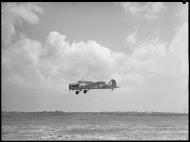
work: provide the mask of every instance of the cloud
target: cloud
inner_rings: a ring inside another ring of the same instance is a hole
[[[19,80],[25,80],[25,84],[39,84],[39,83],[48,85],[48,83],[54,86],[67,82],[79,79],[85,75],[86,78],[91,80],[109,80],[111,76],[117,69],[122,61],[125,57],[124,53],[114,52],[107,48],[102,46],[95,41],[91,41],[83,42],[84,41],[70,43],[70,42],[66,40],[66,36],[54,31],[49,33],[46,40],[43,45],[37,41],[25,38],[18,41],[9,48],[3,51],[2,57],[3,73],[3,77],[10,81],[11,76],[14,79],[22,78]]]
[[[78,42],[69,43],[66,39],[65,36],[62,35],[57,32],[51,32],[48,36],[47,40],[45,44],[45,48],[46,50],[42,56],[46,56],[46,59],[54,60],[57,64],[61,64],[63,66],[59,66],[60,70],[61,71],[68,75],[66,76],[78,77],[85,74],[89,77],[96,79],[104,78],[108,78],[111,72],[112,72],[116,69],[118,62],[122,59],[123,53],[115,53],[111,51],[111,50],[107,48],[102,46],[95,41],[87,41],[86,43],[82,41]]]
[[[173,55],[179,60],[179,64],[178,68],[182,70],[180,70],[183,74],[187,75],[188,73],[188,24],[187,22],[185,23],[181,26],[179,27],[177,32],[176,33],[176,34],[173,39],[172,42],[171,42],[169,47]]]
[[[123,3],[120,3],[120,4],[123,8],[124,9],[126,14],[130,13],[131,14],[135,16],[140,16],[150,20],[153,19],[157,18],[159,13],[161,12],[161,10],[165,8],[164,3],[162,2],[148,2],[144,3],[136,2],[127,2]]]
[[[21,39],[13,44],[13,45],[2,52],[2,73],[4,79],[10,82],[17,82],[15,81],[10,81],[11,78],[29,86],[36,84],[44,86],[50,86],[54,88],[66,88],[68,83],[74,80],[78,80],[84,77],[88,80],[108,80],[112,78],[115,78],[121,86],[125,86],[135,88],[137,84],[143,83],[145,79],[159,75],[165,75],[173,77],[179,76],[187,77],[188,66],[187,63],[187,24],[185,24],[179,28],[168,48],[165,43],[161,43],[158,39],[152,40],[138,41],[138,47],[134,48],[132,54],[126,54],[119,52],[115,52],[107,48],[92,40],[85,42],[81,41],[77,42],[71,42],[65,38],[67,37],[55,31],[50,32],[44,43],[26,38]]]
[[[183,24],[186,22],[188,22],[188,4],[181,4],[180,6],[180,3],[176,9],[176,15],[179,20],[177,21]]]
[[[126,37],[126,43],[133,44],[135,44],[137,41],[137,36],[136,38],[137,34],[137,31],[135,31],[131,33]]]
[[[129,83],[131,84],[142,83],[146,76],[150,76],[153,71],[154,70],[150,68],[155,68],[156,64],[154,62],[153,57],[157,54],[150,51],[153,46],[143,45],[138,50],[136,49],[131,55],[127,55],[123,53],[119,52],[114,52],[109,49],[101,45],[95,41],[91,41],[83,42],[84,41],[70,43],[66,38],[66,36],[52,30],[47,37],[45,42],[43,44],[37,41],[25,38],[20,40],[15,43],[9,48],[3,51],[2,57],[2,61],[3,69],[2,71],[4,79],[11,83],[11,82],[16,84],[16,81],[18,81],[24,85],[29,86],[35,85],[50,86],[56,88],[63,87],[63,83],[66,89],[68,83],[82,78],[83,77],[88,80],[105,80],[109,81],[109,79],[114,78],[122,85]],[[156,50],[156,46],[155,48],[151,50]]]
[[[43,13],[43,11],[40,7],[35,4],[29,3],[3,3],[2,6],[2,31],[3,37],[2,35],[2,40],[5,44],[9,44],[7,43],[11,42],[12,37],[15,33],[16,32],[15,27],[15,25],[20,24],[22,24],[22,21],[25,21],[31,24],[37,24],[39,21],[39,17],[38,19],[37,13]]]
[[[118,80],[127,86],[131,85],[134,88],[136,88],[135,82],[138,84],[145,83],[145,81],[149,78],[153,78],[157,76],[168,76],[171,78],[180,78],[178,83],[178,87],[183,88],[187,87],[188,79],[188,39],[187,41],[188,35],[188,27],[187,22],[180,26],[179,26],[177,30],[175,35],[169,44],[163,43],[158,39],[150,40],[145,40],[141,41],[136,39],[136,43],[129,45],[129,46],[132,50],[131,54],[126,55],[126,57],[122,64],[115,75],[120,79]],[[132,32],[129,36],[134,34],[136,32]],[[184,85],[179,85],[182,84]]]
[[[137,35],[137,31],[130,33],[126,40],[134,45],[133,46],[131,54],[126,54],[119,52],[115,52],[110,49],[105,47],[93,40],[76,42],[71,42],[66,39],[66,35],[53,31],[48,34],[46,40],[42,44],[38,41],[29,39],[25,34],[20,40],[13,43],[6,49],[2,51],[2,72],[4,80],[8,82],[18,84],[15,82],[28,86],[38,85],[47,86],[53,88],[58,88],[67,87],[68,83],[74,80],[79,80],[82,76],[89,80],[108,80],[111,78],[115,78],[121,85],[135,88],[137,84],[141,84],[148,78],[158,75],[181,76],[186,79],[188,73],[187,36],[187,22],[179,28],[169,46],[167,47],[165,43],[160,42],[159,39],[139,41],[136,37]],[[32,4],[14,4],[10,5],[4,6],[3,11],[8,11],[11,13],[8,17],[12,14],[12,21],[4,21],[4,23],[11,22],[8,25],[14,29],[14,24],[17,20],[15,19],[23,19],[32,24],[37,23],[39,20],[35,12],[42,12],[41,8]],[[134,13],[141,11],[139,4],[133,3],[129,3],[136,5],[137,9],[133,9]],[[8,30],[9,32],[9,29],[4,29],[3,37]],[[157,4],[156,12],[152,13],[158,14],[159,12]],[[27,19],[27,15],[33,15],[31,19]],[[186,81],[181,81],[181,84],[186,84]],[[28,13],[22,14],[24,11],[29,11]],[[12,11],[17,11],[14,15]]]
[[[187,106],[188,93],[183,89],[187,90],[188,80],[188,24],[186,22],[177,29],[175,35],[169,44],[163,43],[158,39],[140,41],[137,37],[137,30],[128,35],[127,41],[132,43],[132,50],[129,54],[113,51],[109,48],[103,46],[96,41],[92,40],[86,41],[72,42],[63,34],[56,31],[51,31],[47,36],[45,41],[41,42],[27,38],[27,35],[23,34],[20,39],[10,44],[9,47],[2,50],[2,85],[5,92],[5,96],[10,94],[10,100],[12,94],[16,94],[17,105],[21,103],[18,93],[23,97],[25,94],[29,94],[26,98],[34,98],[39,104],[48,105],[48,103],[55,99],[56,104],[60,100],[60,107],[64,104],[70,106],[77,102],[79,107],[83,105],[74,100],[72,104],[66,100],[68,99],[72,100],[72,96],[62,96],[63,100],[60,99],[60,96],[68,92],[68,84],[78,80],[82,77],[87,80],[91,80],[95,81],[99,80],[108,81],[112,78],[116,79],[121,88],[113,92],[119,95],[107,98],[106,94],[110,93],[106,91],[100,98],[98,95],[91,97],[92,100],[99,98],[100,100],[105,99],[109,105],[111,100],[119,108],[124,106],[124,109],[132,108],[130,102],[133,102],[134,108],[139,108],[139,110],[150,109],[160,110],[161,106],[163,106],[163,110],[174,110],[181,109],[181,106]],[[16,20],[10,21],[13,28],[14,34],[16,34],[14,26],[17,20],[21,19],[32,24],[36,23],[27,19],[21,18],[23,15],[21,16],[16,16]],[[101,101],[98,100],[96,104],[89,100],[89,103],[99,107],[106,105],[104,104],[97,104]],[[88,100],[91,96],[87,95],[82,97]],[[46,94],[50,100],[49,100],[42,96]],[[126,101],[128,101],[129,106],[126,107]],[[50,94],[58,95],[56,96],[51,96]],[[39,20],[33,20],[37,22],[40,20],[37,18]],[[7,31],[11,29],[3,29]],[[6,32],[4,30],[3,37]]]
[[[164,63],[168,61],[169,63],[167,56],[168,52],[166,46],[166,44],[159,42],[158,39],[154,39],[156,40],[138,41],[138,45],[137,43],[131,46],[134,46],[132,51],[131,54],[127,55],[119,69],[118,67],[117,73],[122,76],[121,78],[121,82],[125,82],[124,84],[128,85],[129,84],[135,88],[136,86],[134,83],[140,84],[138,83],[143,83],[145,79],[156,75],[159,74],[165,74],[167,69],[169,70],[171,68],[163,65]]]
[[[24,39],[18,41],[14,44],[8,48],[7,48],[4,50],[2,50],[2,76],[10,82],[14,81],[13,82],[16,84],[16,83],[17,82],[12,80],[12,78],[20,81],[19,85],[22,81],[23,82],[23,86],[37,82],[38,82],[38,77],[36,73],[36,65],[38,64],[39,60],[39,55],[41,47],[41,43],[37,41],[35,41],[28,39]]]

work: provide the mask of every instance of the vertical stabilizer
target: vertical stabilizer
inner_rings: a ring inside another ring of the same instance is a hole
[[[115,89],[117,86],[116,81],[113,79],[111,79],[109,83],[112,85],[112,91],[114,87]]]

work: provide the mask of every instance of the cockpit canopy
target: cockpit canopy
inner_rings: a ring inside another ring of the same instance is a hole
[[[99,84],[105,84],[105,82],[103,81],[99,81],[95,83]]]

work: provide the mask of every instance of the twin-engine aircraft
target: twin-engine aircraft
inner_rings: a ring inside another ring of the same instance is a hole
[[[78,81],[77,83],[73,83],[69,84],[69,91],[72,90],[76,90],[76,92],[74,93],[79,94],[83,89],[83,93],[87,93],[87,91],[89,91],[91,89],[112,89],[112,90],[116,88],[119,88],[119,86],[117,86],[116,81],[113,79],[112,79],[107,83],[103,81],[94,82],[90,81]]]

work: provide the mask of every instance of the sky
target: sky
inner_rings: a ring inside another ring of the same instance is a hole
[[[96,2],[87,3],[82,2],[42,3],[8,3],[1,3],[2,8],[1,11],[1,38],[2,43],[1,52],[1,83],[2,93],[1,98],[3,111],[52,111],[56,110],[69,111],[148,111],[179,112],[188,112],[188,79],[189,75],[188,56],[188,2],[185,5],[180,2],[173,3],[159,2]],[[116,81],[120,88],[113,90],[90,90],[85,95],[81,92],[78,96],[72,91],[69,92],[68,85],[82,79],[92,81],[110,81],[113,77]]]

